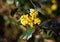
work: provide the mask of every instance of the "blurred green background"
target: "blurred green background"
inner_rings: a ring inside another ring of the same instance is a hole
[[[60,42],[60,6],[59,3],[60,5],[60,0],[0,0],[0,42]],[[19,20],[21,16],[21,15],[28,14],[29,13],[29,9],[36,9],[34,10],[38,11],[39,16],[38,14],[38,16],[41,20],[41,22],[42,20],[41,25],[38,26],[38,25],[34,28],[36,29],[30,29],[29,25],[27,30],[27,27],[22,25],[21,24]],[[24,40],[23,37],[25,36],[27,36]]]

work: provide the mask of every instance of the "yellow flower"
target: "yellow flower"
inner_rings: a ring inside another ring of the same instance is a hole
[[[57,9],[57,5],[55,4],[54,3],[51,7],[52,10],[56,10]]]
[[[38,12],[32,12],[34,13],[30,13],[30,16],[37,16]]]
[[[38,18],[35,18],[34,20],[34,24],[40,24],[41,22],[42,21]]]
[[[30,9],[30,16],[35,16],[36,15],[37,17],[38,12],[36,10],[32,9]]]
[[[21,24],[24,25],[28,24],[27,20],[28,16],[29,15],[22,15],[20,19],[21,20]]]
[[[30,19],[32,18],[28,18],[27,21],[29,26],[30,25],[32,28],[33,26],[33,20]]]
[[[31,18],[33,21],[35,17],[36,18],[38,14],[38,12],[33,12],[35,13],[30,13]]]
[[[21,24],[24,25],[31,25],[29,26],[33,27],[33,23],[30,17],[27,16],[29,15],[22,15],[20,19],[21,20]]]
[[[28,22],[24,20],[26,19],[21,19],[21,23],[22,25],[26,25],[27,23]]]
[[[31,22],[27,25],[31,25],[29,26],[33,27],[33,23]]]
[[[21,19],[25,19],[28,18],[28,14],[27,15],[23,15],[19,18]]]
[[[38,13],[36,10],[32,9],[30,9],[30,18],[33,20],[37,17]]]

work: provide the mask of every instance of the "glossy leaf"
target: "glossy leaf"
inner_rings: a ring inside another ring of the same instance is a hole
[[[52,31],[49,32],[49,33],[45,34],[45,38],[51,38],[53,36],[54,32]],[[48,32],[48,31],[47,31]]]
[[[32,28],[29,26],[28,25],[27,30],[24,35],[23,38],[25,40],[27,40],[32,37],[32,34],[34,30],[34,28]]]

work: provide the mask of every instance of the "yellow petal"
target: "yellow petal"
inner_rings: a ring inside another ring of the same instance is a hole
[[[57,9],[57,5],[55,4],[53,4],[51,8],[52,10],[56,10]]]
[[[38,18],[37,18],[35,19],[34,20],[34,24],[40,24],[41,22],[42,21]]]

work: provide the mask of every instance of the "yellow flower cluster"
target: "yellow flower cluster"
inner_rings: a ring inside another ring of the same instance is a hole
[[[24,25],[31,25],[29,26],[33,27],[33,25],[38,24],[38,26],[41,22],[41,21],[38,17],[37,19],[38,12],[33,9],[30,9],[30,15],[26,14],[28,15],[22,15],[20,19],[23,26]]]
[[[52,10],[56,10],[57,8],[57,4],[56,0],[51,0],[53,4],[51,7]]]

